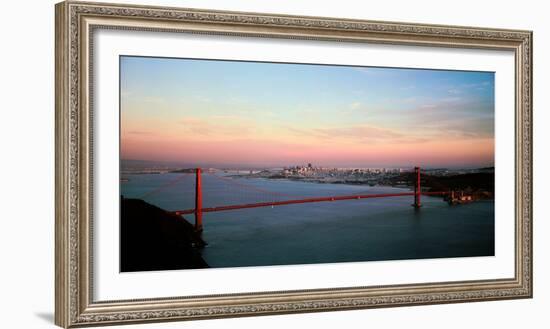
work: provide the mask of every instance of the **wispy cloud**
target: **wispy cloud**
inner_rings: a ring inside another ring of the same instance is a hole
[[[416,136],[409,136],[397,130],[371,125],[355,125],[353,126],[348,126],[307,129],[292,127],[286,127],[287,131],[301,138],[307,137],[325,143],[331,141],[335,142],[340,141],[345,141],[353,143],[388,143],[419,142],[423,140]]]
[[[202,95],[195,95],[194,98],[195,99],[200,102],[207,103],[211,103],[212,101],[213,100],[209,97]]]
[[[148,102],[146,103],[162,104],[166,103],[166,99],[162,97],[158,96],[144,96],[146,97],[142,97],[137,101]]]
[[[403,86],[399,88],[402,91],[409,91],[415,89],[415,86],[413,85],[406,85],[408,86]]]
[[[414,103],[418,101],[420,99],[417,97],[411,96],[413,97],[407,97],[402,99],[401,101],[404,103]]]
[[[220,115],[201,118],[191,116],[185,117],[178,121],[180,127],[179,134],[185,136],[193,137],[196,135],[207,136],[214,139],[222,139],[232,137],[243,137],[253,132],[254,126],[251,121],[243,119],[242,117],[229,115],[225,116],[218,116]]]
[[[352,103],[351,103],[349,107],[352,110],[356,110],[360,108],[361,108],[362,104],[362,103],[357,101]]]
[[[152,135],[155,133],[148,131],[128,131],[127,134],[136,135]]]

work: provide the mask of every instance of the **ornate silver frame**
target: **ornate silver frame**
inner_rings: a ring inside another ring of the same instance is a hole
[[[533,289],[532,278],[532,32],[526,31],[416,24],[231,12],[66,1],[56,5],[56,235],[56,273],[55,324],[66,327],[175,320],[182,320],[353,309],[522,298],[531,298]],[[361,42],[486,49],[503,49],[515,52],[516,87],[515,91],[516,209],[515,274],[513,278],[472,281],[346,288],[235,294],[196,297],[186,296],[165,299],[133,300],[93,302],[91,292],[91,186],[91,84],[90,59],[91,35],[96,28],[203,33],[243,36]]]

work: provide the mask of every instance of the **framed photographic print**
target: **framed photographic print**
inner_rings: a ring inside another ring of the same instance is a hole
[[[56,324],[63,327],[195,319],[523,298],[532,297],[532,32],[525,31],[200,10],[66,1],[56,7]]]

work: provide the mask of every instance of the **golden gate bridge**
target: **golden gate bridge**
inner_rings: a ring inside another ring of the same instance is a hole
[[[146,198],[172,187],[194,174],[195,178],[194,194],[194,207],[186,209],[176,210],[171,212],[179,216],[193,214],[195,218],[195,230],[201,232],[203,228],[203,213],[226,211],[264,207],[271,207],[295,204],[342,201],[347,200],[359,200],[381,198],[413,196],[413,201],[412,206],[416,209],[421,208],[421,195],[445,195],[450,192],[422,192],[421,187],[421,172],[420,167],[414,167],[414,191],[398,193],[364,193],[340,195],[335,195],[315,197],[301,197],[294,195],[266,190],[252,185],[242,183],[234,179],[213,174],[208,175],[233,186],[233,190],[242,189],[248,190],[258,195],[266,194],[270,196],[272,200],[268,201],[239,203],[205,207],[203,205],[203,193],[202,168],[194,168],[191,173],[188,172],[142,195],[141,198]],[[276,198],[284,198],[281,200],[273,200]]]

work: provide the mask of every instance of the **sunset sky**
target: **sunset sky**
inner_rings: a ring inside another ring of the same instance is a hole
[[[407,167],[418,165],[425,167],[473,167],[494,165],[494,73],[293,64],[130,57],[121,57],[121,159],[180,162],[191,165],[231,167],[268,167],[313,164],[319,166],[354,167]]]

